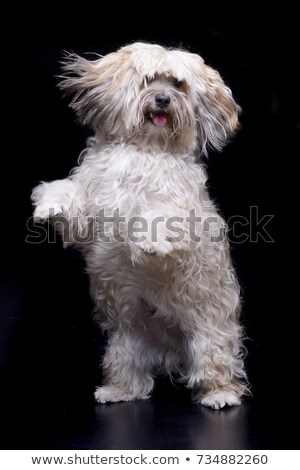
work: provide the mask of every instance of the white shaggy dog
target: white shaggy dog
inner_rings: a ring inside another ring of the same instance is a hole
[[[82,249],[90,279],[91,291],[96,307],[96,316],[101,326],[108,334],[108,343],[103,361],[104,384],[95,391],[95,399],[101,403],[148,398],[153,388],[155,374],[166,372],[192,389],[193,400],[216,409],[240,404],[240,397],[247,392],[247,382],[243,364],[242,328],[239,324],[239,288],[230,259],[224,224],[207,193],[205,170],[195,157],[206,153],[209,147],[220,150],[238,126],[238,107],[218,73],[205,64],[200,56],[180,50],[169,50],[158,45],[135,43],[91,62],[74,54],[67,55],[64,65],[65,74],[60,88],[76,94],[71,103],[81,122],[90,126],[95,132],[81,156],[80,164],[67,179],[37,185],[32,194],[36,219],[52,218],[65,243],[73,244]]]

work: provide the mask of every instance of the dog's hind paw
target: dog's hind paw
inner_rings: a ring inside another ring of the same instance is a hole
[[[201,400],[201,404],[208,407],[215,409],[220,409],[226,406],[236,406],[241,404],[241,401],[238,395],[234,391],[230,390],[216,390],[211,392],[204,396]]]
[[[123,390],[116,387],[112,385],[108,385],[106,386],[98,387],[95,392],[94,395],[96,401],[103,404],[109,402],[132,401],[136,399],[146,399],[150,397],[148,395],[142,396],[137,396],[132,393],[123,391]]]

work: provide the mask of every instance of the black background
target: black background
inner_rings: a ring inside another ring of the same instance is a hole
[[[10,26],[2,44],[1,137],[1,253],[0,277],[1,341],[0,348],[1,396],[0,406],[3,448],[99,448],[208,449],[299,448],[299,439],[289,427],[297,417],[299,357],[297,290],[293,268],[297,269],[297,211],[288,215],[297,185],[292,182],[298,156],[299,108],[298,37],[290,14],[288,21],[280,10],[263,18],[259,10],[254,11],[245,6],[242,12],[216,18],[215,12],[195,15],[183,5],[175,23],[168,12],[148,3],[133,17],[132,8],[101,14],[86,6],[62,20],[59,10],[51,20],[47,9],[34,13],[39,19],[33,20],[29,12],[8,18]],[[102,406],[94,406],[93,391],[101,379],[98,363],[103,349],[104,340],[91,318],[92,306],[88,291],[88,281],[80,255],[71,249],[64,250],[60,243],[29,244],[25,242],[28,231],[26,224],[32,213],[30,198],[31,189],[40,181],[64,178],[75,164],[90,131],[79,126],[57,87],[62,51],[107,53],[136,40],[155,42],[168,46],[182,47],[202,55],[206,62],[218,70],[230,86],[237,101],[242,106],[241,130],[221,155],[214,153],[206,160],[210,192],[226,219],[236,214],[249,218],[249,206],[258,206],[259,215],[275,215],[267,227],[275,243],[265,243],[260,237],[257,243],[232,244],[232,255],[243,290],[244,308],[242,320],[246,329],[248,354],[247,365],[253,396],[240,407],[216,412],[190,403],[189,392],[164,380],[160,380],[150,401]],[[121,27],[116,25],[116,16],[123,21]]]

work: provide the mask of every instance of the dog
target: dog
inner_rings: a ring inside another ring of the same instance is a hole
[[[184,383],[191,391],[192,400],[214,409],[241,404],[241,397],[249,391],[244,362],[243,330],[240,321],[240,289],[230,257],[225,223],[209,197],[206,185],[207,178],[201,155],[206,156],[210,148],[220,151],[238,128],[240,109],[218,72],[205,64],[201,56],[179,49],[169,49],[155,44],[133,43],[105,56],[98,56],[91,61],[72,53],[64,56],[61,89],[73,95],[70,107],[74,109],[80,122],[94,130],[77,166],[66,179],[41,183],[33,190],[34,218],[40,221],[51,219],[66,245],[73,245],[82,251],[89,276],[91,293],[95,303],[95,317],[108,339],[103,361],[103,384],[95,390],[95,398],[98,403],[128,401],[148,398],[153,390],[155,376],[167,373],[172,379]]]

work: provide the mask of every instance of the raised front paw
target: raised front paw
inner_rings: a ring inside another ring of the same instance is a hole
[[[164,240],[158,241],[156,242],[148,240],[136,243],[136,246],[146,254],[149,255],[165,256],[171,253],[174,249],[174,248],[171,242],[166,239]]]
[[[82,210],[83,202],[82,194],[72,180],[68,179],[59,180],[48,183],[42,183],[35,187],[32,193],[31,197],[33,204],[35,206],[34,219],[43,220],[62,214],[67,217],[75,212]]]
[[[41,220],[46,220],[57,215],[61,214],[63,210],[62,204],[59,203],[58,198],[58,194],[53,192],[50,184],[46,183],[42,183],[36,187],[32,190],[31,199],[35,208],[33,215],[34,219],[38,221]]]
[[[62,213],[62,208],[54,204],[50,201],[46,201],[42,204],[37,205],[34,211],[33,216],[35,221],[41,221],[49,219]]]

